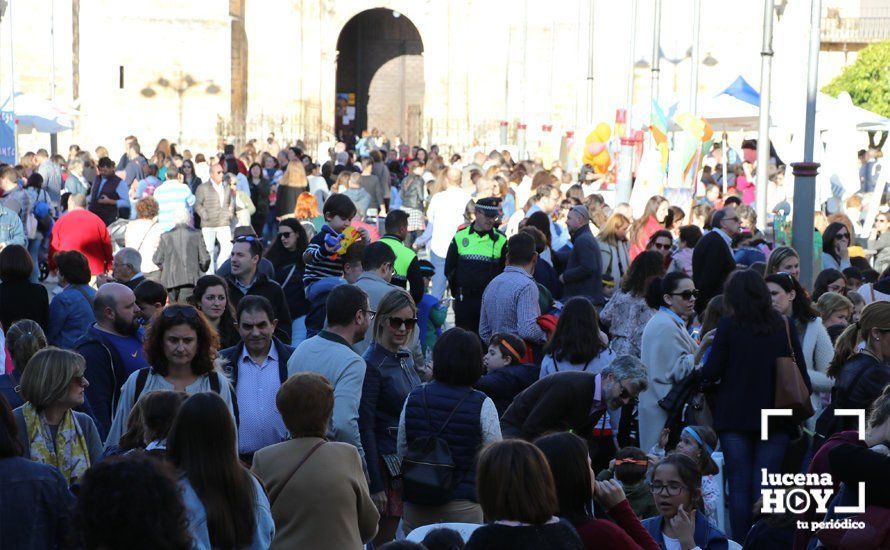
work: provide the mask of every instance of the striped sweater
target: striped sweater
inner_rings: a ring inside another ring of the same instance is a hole
[[[177,181],[169,180],[158,187],[154,192],[153,196],[158,203],[158,224],[165,231],[172,229],[176,224],[176,213],[184,209],[190,213],[192,208],[195,203],[195,198],[188,186]]]
[[[339,277],[343,277],[343,261],[342,257],[334,257],[326,251],[324,242],[327,235],[338,236],[327,224],[322,226],[321,231],[312,238],[304,253],[305,268],[303,279],[304,288],[322,278],[332,276]]]

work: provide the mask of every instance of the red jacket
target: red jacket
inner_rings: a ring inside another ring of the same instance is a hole
[[[95,276],[110,271],[113,263],[113,256],[111,238],[104,222],[96,215],[84,209],[79,209],[68,212],[58,219],[53,227],[48,256],[50,270],[55,269],[54,255],[62,251],[77,250],[84,254],[89,262],[91,274]]]

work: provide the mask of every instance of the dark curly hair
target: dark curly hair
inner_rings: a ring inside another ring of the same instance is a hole
[[[192,362],[192,371],[194,375],[198,376],[212,372],[219,347],[219,337],[202,312],[190,305],[180,304],[174,304],[166,307],[156,315],[145,334],[144,347],[145,357],[148,363],[156,373],[162,376],[168,376],[168,364],[164,349],[163,339],[167,331],[174,326],[188,325],[196,331],[198,342],[198,350]]]
[[[186,550],[192,547],[192,538],[188,528],[187,514],[173,470],[168,464],[139,452],[112,458],[97,463],[86,472],[80,489],[76,513],[76,523],[85,548],[127,548],[135,550]]]

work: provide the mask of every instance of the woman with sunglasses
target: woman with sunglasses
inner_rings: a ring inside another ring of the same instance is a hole
[[[660,292],[649,292],[649,306],[658,309],[643,329],[641,344],[641,360],[648,368],[648,388],[640,394],[638,407],[640,448],[649,449],[656,445],[667,418],[667,412],[659,406],[658,401],[667,395],[674,383],[682,381],[699,363],[706,345],[699,346],[689,333],[687,325],[694,315],[694,308],[698,294],[692,279],[683,272],[671,272],[662,279],[656,279],[650,284]],[[712,335],[706,335],[701,343],[708,344]]]
[[[798,433],[797,423],[789,419],[775,419],[770,422],[768,439],[762,440],[761,423],[761,410],[776,408],[776,363],[779,358],[795,357],[798,369],[808,390],[812,391],[806,363],[800,359],[803,355],[795,323],[789,322],[773,308],[770,292],[764,279],[752,270],[737,271],[729,280],[724,295],[731,313],[719,321],[708,358],[701,370],[702,380],[709,385],[719,382],[713,427],[717,433],[725,456],[726,472],[730,489],[729,503],[732,534],[742,539],[751,526],[753,505],[757,497],[754,490],[762,468],[772,473],[779,473],[792,434]]]
[[[876,217],[872,231],[868,241],[868,250],[875,255],[873,261],[874,269],[881,274],[890,264],[890,220],[890,214],[886,213],[879,213]]]
[[[309,240],[301,223],[295,219],[287,219],[280,222],[276,236],[265,256],[272,264],[275,270],[275,281],[282,287],[292,319],[291,336],[291,345],[296,348],[306,337],[306,315],[309,309],[309,303],[305,296],[303,281],[304,266],[302,255],[308,245]]]
[[[822,408],[822,394],[827,394],[833,386],[833,381],[826,373],[830,362],[834,354],[834,346],[818,312],[797,280],[787,273],[775,273],[765,278],[771,297],[772,304],[775,310],[795,324],[803,352],[803,358],[809,373],[814,392],[811,398],[816,414],[807,421],[810,428],[814,426],[815,420]]]
[[[841,271],[851,266],[848,249],[851,244],[852,237],[849,228],[844,224],[840,222],[833,222],[828,225],[823,233],[822,246],[822,269],[835,269]]]
[[[362,391],[359,413],[359,430],[368,466],[371,498],[377,506],[381,516],[378,534],[375,540],[375,546],[384,544],[393,538],[402,513],[401,490],[395,479],[399,472],[389,468],[394,464],[393,458],[396,453],[396,436],[402,407],[409,393],[422,383],[407,346],[416,325],[416,307],[410,295],[405,290],[399,289],[387,293],[378,304],[371,332],[371,343],[363,356],[367,365]]]
[[[146,332],[144,343],[145,357],[150,367],[133,372],[121,388],[117,409],[105,445],[109,447],[117,443],[123,431],[131,410],[141,394],[156,390],[184,391],[189,394],[212,391],[220,395],[233,415],[233,395],[227,377],[216,366],[219,338],[205,316],[192,306],[176,304],[165,307],[156,317]]]
[[[20,381],[20,392],[25,403],[13,411],[23,457],[55,467],[60,471],[69,485],[73,484],[100,458],[102,447],[97,428],[90,415],[72,410],[85,403],[85,389],[89,384],[85,377],[85,363],[83,357],[74,352],[53,347],[39,350],[29,361]]]
[[[672,259],[673,237],[670,231],[666,230],[659,230],[652,235],[649,240],[646,247],[646,251],[653,251],[657,252],[663,256],[664,260],[665,270],[669,266]]]

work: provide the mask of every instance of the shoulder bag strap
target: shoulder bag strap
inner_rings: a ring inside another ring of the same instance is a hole
[[[794,348],[791,341],[790,334],[790,328],[788,318],[785,316],[783,316],[784,323],[785,325],[785,329],[790,356],[793,362],[797,363],[796,355],[794,351]]]
[[[148,376],[150,372],[150,367],[148,367],[139,369],[136,380],[134,394],[133,402],[135,408],[135,404],[138,400],[143,391],[147,381]]]
[[[93,304],[93,300],[89,295],[85,289],[84,289],[80,286],[72,285],[73,288],[80,293],[87,302],[91,307],[92,309]]]
[[[463,402],[472,394],[473,390],[471,389],[457,404],[453,409],[443,424],[437,432],[435,437],[439,437],[443,432],[458,409]]]
[[[136,249],[141,255],[141,248],[146,240],[148,235],[151,231],[157,224],[159,222],[155,221],[152,224],[145,233],[140,241],[140,242]]]
[[[326,443],[326,440],[321,440],[312,447],[302,459],[298,462],[296,466],[287,477],[287,481],[281,484],[279,489],[276,491],[270,491],[268,496],[269,496],[270,507],[273,506],[284,487],[289,483],[299,470],[303,466],[319,447]]]
[[[291,279],[294,273],[297,266],[296,262],[295,262],[285,279],[280,285],[283,290]]]

